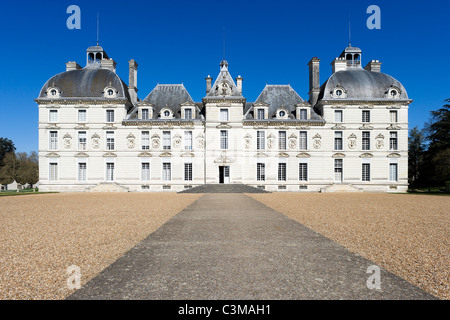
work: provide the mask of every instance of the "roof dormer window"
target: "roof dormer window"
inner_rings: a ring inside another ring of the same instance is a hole
[[[117,96],[117,90],[115,88],[111,87],[106,87],[103,92],[103,96],[106,98],[116,98]]]
[[[282,107],[278,109],[276,114],[278,119],[287,119],[288,117],[288,111],[283,107]]]
[[[60,96],[60,92],[61,92],[58,88],[54,87],[51,87],[47,89],[47,97],[50,98],[59,98]]]

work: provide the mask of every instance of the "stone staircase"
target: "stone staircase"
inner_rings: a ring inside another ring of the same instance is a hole
[[[332,184],[326,187],[320,189],[322,193],[335,192],[362,192],[362,189],[349,184]]]
[[[271,193],[262,189],[261,189],[246,185],[242,184],[206,184],[204,185],[198,186],[191,189],[186,189],[177,193]]]

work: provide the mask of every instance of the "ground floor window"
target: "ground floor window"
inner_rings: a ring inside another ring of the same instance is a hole
[[[85,163],[78,163],[78,180],[81,181],[86,181],[87,179],[87,164]]]
[[[141,165],[141,178],[143,181],[147,181],[150,180],[150,163],[147,162],[143,162]]]
[[[192,172],[192,163],[185,163],[184,166],[184,180],[187,181],[192,181],[193,177]]]
[[[393,181],[398,181],[398,167],[397,163],[391,163],[390,166],[390,174],[389,172],[390,179],[388,180]]]
[[[265,164],[263,163],[257,163],[257,181],[265,181]]]
[[[279,163],[278,166],[278,181],[286,181],[286,163]]]
[[[335,159],[334,168],[334,174],[335,182],[342,182],[343,178],[343,159]]]
[[[308,179],[308,164],[306,163],[299,163],[299,180],[302,181],[307,181]]]
[[[109,181],[114,181],[114,163],[106,163],[106,180]]]
[[[56,163],[50,163],[49,172],[49,179],[50,181],[54,181],[58,180],[58,164]]]
[[[165,181],[170,181],[171,179],[171,163],[163,163],[162,180]]]
[[[366,163],[363,163],[362,166],[362,181],[370,181],[370,164]]]

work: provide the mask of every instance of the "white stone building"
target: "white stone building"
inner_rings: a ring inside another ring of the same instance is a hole
[[[314,58],[308,63],[310,88],[308,101],[302,99],[290,85],[266,85],[255,102],[248,102],[243,94],[243,77],[232,78],[227,61],[221,61],[220,71],[214,82],[210,75],[206,79],[206,94],[201,102],[194,102],[183,84],[159,84],[141,101],[137,96],[137,63],[133,60],[129,61],[129,79],[128,86],[115,72],[116,64],[99,45],[87,49],[87,64],[83,69],[76,62],[68,62],[66,71],[54,76],[44,84],[36,101],[39,105],[39,153],[40,191],[178,191],[204,184],[231,183],[245,184],[271,191],[325,192],[340,191],[406,192],[407,186],[408,106],[411,102],[402,84],[389,75],[380,72],[381,62],[373,59],[362,69],[360,49],[349,46],[331,63],[333,74],[321,86],[319,78],[319,59]]]

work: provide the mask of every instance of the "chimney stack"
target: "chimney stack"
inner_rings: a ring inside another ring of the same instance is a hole
[[[103,69],[107,69],[113,71],[115,74],[116,70],[116,63],[113,59],[109,58],[110,59],[105,59],[101,60],[101,66]]]
[[[364,69],[368,71],[375,72],[381,72],[381,65],[382,63],[377,60],[373,60],[369,62]]]
[[[82,68],[81,67],[79,64],[74,61],[70,61],[66,63],[66,71],[78,70]]]
[[[208,94],[210,92],[212,83],[212,76],[211,78],[209,74],[208,77],[205,78],[206,82],[206,94]]]
[[[332,68],[332,73],[334,73],[340,71],[347,70],[347,60],[343,57],[337,57],[339,58],[335,58],[335,60],[331,62]]]
[[[317,57],[313,57],[308,64],[309,68],[309,102],[313,107],[317,102],[320,91],[320,73],[319,71],[320,61]]]
[[[239,74],[237,78],[236,77],[237,88],[240,94],[242,94],[242,87],[243,79]]]
[[[128,88],[132,103],[136,103],[137,101],[137,90],[138,92],[137,85],[137,69],[138,65],[134,59],[129,60],[129,83]]]

